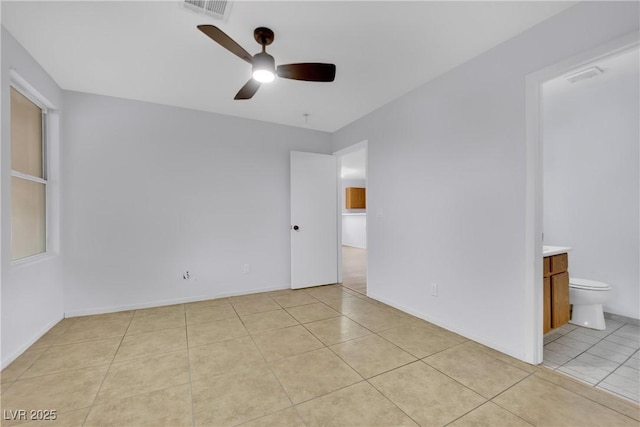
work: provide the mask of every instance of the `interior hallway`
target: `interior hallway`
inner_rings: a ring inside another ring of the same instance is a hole
[[[347,246],[342,246],[342,285],[345,287],[360,293],[366,296],[367,263],[366,255],[367,253],[366,249]]]

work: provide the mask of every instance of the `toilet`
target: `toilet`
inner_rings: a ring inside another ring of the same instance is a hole
[[[570,323],[584,327],[599,330],[603,330],[606,328],[603,310],[603,305],[608,299],[611,288],[608,284],[591,280],[570,277],[569,298],[569,302],[573,305],[571,315]]]

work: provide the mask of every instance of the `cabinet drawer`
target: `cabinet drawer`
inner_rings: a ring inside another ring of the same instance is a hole
[[[568,270],[568,254],[566,253],[550,256],[550,274],[555,274],[564,272]]]

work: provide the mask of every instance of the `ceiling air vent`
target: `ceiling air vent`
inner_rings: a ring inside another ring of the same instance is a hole
[[[579,81],[595,77],[603,73],[603,71],[599,68],[594,66],[583,70],[581,70],[564,76],[562,77],[571,83],[575,83]]]
[[[227,21],[230,11],[232,3],[231,1],[219,0],[184,0],[184,6],[191,10],[208,15],[220,20]]]

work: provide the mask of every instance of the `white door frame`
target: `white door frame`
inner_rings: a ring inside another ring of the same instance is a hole
[[[359,150],[364,149],[367,163],[366,167],[367,171],[365,178],[368,188],[368,140],[365,140],[332,153],[338,158],[337,171],[337,186],[336,191],[338,195],[338,200],[341,201],[341,184],[342,180],[341,176],[342,156]],[[338,224],[338,250],[338,283],[342,283],[342,208],[341,203],[338,203],[337,212],[336,212]],[[368,266],[368,255],[369,239],[368,232],[369,228],[367,224],[365,231],[365,235],[367,246],[366,261]],[[367,269],[367,282],[368,280],[368,267]],[[368,223],[368,214],[365,214],[367,218]],[[368,294],[368,286],[367,288],[367,296]]]
[[[542,300],[542,238],[543,226],[542,222],[543,206],[542,130],[543,126],[542,117],[541,87],[546,82],[592,62],[623,53],[640,45],[640,32],[634,32],[526,76],[526,214],[525,225],[526,229],[525,242],[525,357],[528,362],[538,364],[543,361]]]

